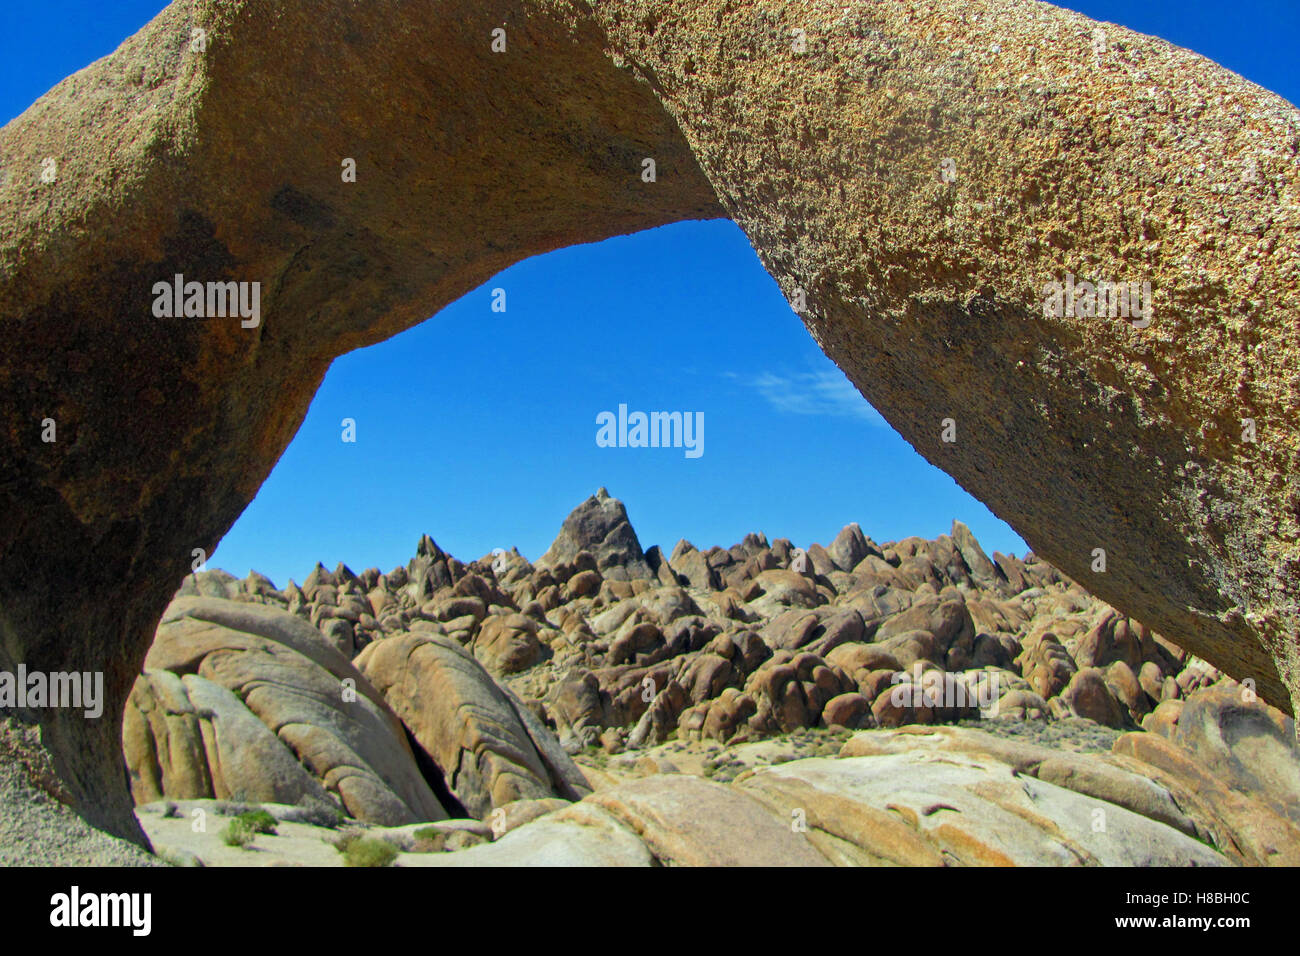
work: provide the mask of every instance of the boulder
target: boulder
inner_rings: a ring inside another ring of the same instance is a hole
[[[457,642],[441,636],[411,633],[394,635],[368,646],[357,658],[357,666],[407,726],[409,732],[444,778],[448,789],[469,814],[482,819],[494,808],[516,801],[557,797],[575,801],[591,789],[552,733],[512,693],[497,683],[486,669]]]
[[[806,576],[790,570],[782,569],[774,569],[761,572],[754,580],[758,596],[764,601],[771,604],[804,608],[812,608],[824,603],[824,599],[819,593],[814,583]]]
[[[331,802],[322,784],[300,764],[296,755],[230,691],[193,673],[179,676],[168,671],[147,671],[139,678],[130,699],[124,727],[123,748],[132,782],[132,794],[138,805],[165,799],[214,798],[243,802],[295,804],[306,801]]]
[[[291,803],[329,791],[350,815],[365,822],[394,825],[446,819],[447,812],[422,774],[401,722],[362,673],[301,618],[266,606],[205,597],[180,597],[168,608],[129,704],[122,744],[136,797],[144,803],[162,797],[221,797]]]
[[[613,497],[602,487],[571,512],[562,525],[560,533],[536,564],[537,568],[547,568],[573,559],[583,550],[595,556],[597,568],[606,579],[654,578],[655,574],[645,560],[643,551],[621,501]]]
[[[1097,668],[1083,668],[1074,674],[1069,683],[1061,692],[1060,699],[1069,712],[1077,716],[1087,718],[1105,726],[1119,728],[1129,725],[1133,720],[1106,682],[1104,672]]]
[[[668,562],[673,573],[692,588],[703,591],[714,591],[721,587],[721,579],[716,569],[710,566],[706,555],[683,540],[678,544]]]
[[[757,704],[752,696],[735,688],[726,688],[717,698],[700,705],[704,709],[696,726],[685,726],[687,730],[698,730],[703,737],[728,742],[745,733],[749,721],[757,712]],[[685,716],[679,726],[684,727]]]
[[[967,525],[954,519],[951,531],[951,537],[965,564],[973,581],[981,587],[991,589],[1005,586],[1007,582],[1005,574],[1001,570],[986,554]]]
[[[1297,744],[1295,721],[1261,701],[1248,689],[1234,683],[1225,683],[1194,692],[1183,702],[1174,728],[1169,735],[1171,742],[1185,749],[1203,766],[1231,788],[1267,804],[1300,826],[1300,748]]]
[[[757,771],[737,785],[743,792],[767,795],[770,802],[805,809],[808,825],[836,840],[813,841],[816,846],[842,846],[846,862],[924,865],[1006,865],[1227,866],[1226,857],[1174,828],[1117,805],[1104,805],[1104,827],[1094,825],[1100,801],[1054,784],[1018,774],[1003,762],[975,754],[907,752],[867,757],[800,760]],[[891,821],[879,813],[865,813],[859,808],[888,809]]]
[[[534,619],[525,615],[516,613],[507,615],[491,615],[482,623],[472,643],[473,653],[492,674],[507,675],[526,670],[541,660],[544,650],[538,636],[538,625]]]
[[[891,671],[901,671],[905,668],[902,662],[881,645],[864,643],[850,643],[837,646],[826,655],[827,663],[838,667],[859,682],[869,673],[883,669]]]
[[[974,624],[963,600],[931,600],[914,604],[906,610],[887,619],[876,632],[875,639],[883,643],[898,635],[919,630],[926,630],[933,636],[935,652],[944,656],[954,643],[972,643],[975,635]]]
[[[837,696],[828,701],[824,707],[821,716],[821,725],[828,727],[839,727],[854,729],[871,724],[872,710],[872,702],[860,693],[848,692]]]
[[[1046,699],[1056,696],[1068,685],[1078,668],[1068,651],[1054,634],[1049,632],[1033,636],[1023,643],[1021,653],[1015,663],[1030,686],[1039,697]]]
[[[660,865],[721,866],[826,866],[830,864],[791,823],[791,817],[774,815],[764,804],[744,792],[691,776],[676,774],[644,778],[595,794],[583,803],[600,807],[638,835]]]
[[[878,552],[874,545],[869,542],[857,522],[844,526],[826,550],[834,564],[840,571],[852,572],[859,563],[870,554]]]

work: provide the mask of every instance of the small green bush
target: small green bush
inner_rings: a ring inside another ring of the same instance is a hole
[[[262,808],[238,814],[232,822],[242,822],[254,833],[259,833],[271,835],[277,835],[276,818],[270,813]]]
[[[347,849],[343,851],[345,867],[386,867],[392,865],[398,855],[398,851],[393,845],[382,839],[365,837],[360,837],[349,842]]]
[[[239,818],[234,818],[223,830],[221,834],[223,841],[227,846],[243,848],[247,848],[254,840],[256,833],[249,823]]]
[[[336,829],[341,826],[346,818],[342,811],[330,804],[316,799],[306,798],[301,803],[284,814],[282,818],[284,822],[302,823],[324,828]]]

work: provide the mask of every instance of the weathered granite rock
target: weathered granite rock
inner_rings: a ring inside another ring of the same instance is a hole
[[[858,524],[854,522],[842,528],[830,545],[826,549],[837,568],[842,571],[850,572],[869,554],[878,553],[878,549],[866,537]]]
[[[911,444],[1011,523],[1041,555],[1113,604],[1289,709],[1300,695],[1300,508],[1296,508],[1296,382],[1299,186],[1289,171],[1300,123],[1294,107],[1193,53],[1044,4],[1007,0],[812,2],[799,8],[806,49],[792,49],[789,19],[753,0],[598,0],[592,3],[457,0],[402,19],[382,5],[174,3],[111,56],[66,80],[0,131],[0,163],[14,178],[0,194],[0,315],[5,317],[0,483],[0,666],[104,671],[109,713],[120,713],[160,614],[196,548],[208,553],[251,498],[290,439],[333,357],[411,326],[516,260],[549,249],[684,218],[729,215],[741,226],[822,347]],[[91,822],[142,840],[118,766],[120,726],[57,711],[43,715],[43,739],[72,796]],[[153,284],[172,278],[262,283],[259,321],[155,318]],[[1046,312],[1044,286],[1070,274],[1082,281],[1152,283],[1152,323]],[[493,54],[487,26],[508,20],[513,54]],[[642,158],[656,159],[656,183],[640,180]],[[206,29],[206,51],[190,49],[191,27]],[[38,178],[46,157],[58,160],[53,183]],[[942,442],[944,418],[955,420],[958,441]],[[1259,441],[1242,441],[1244,418],[1257,424]],[[355,183],[339,176],[347,158],[357,160]],[[1092,573],[1095,549],[1106,551],[1106,572]],[[39,437],[52,416],[59,440]]]
[[[538,661],[543,651],[541,643],[537,638],[537,623],[521,613],[508,615],[493,615],[483,622],[473,643],[474,654],[490,672],[500,675],[514,673],[528,668]]]
[[[244,802],[296,804],[306,800],[327,803],[330,799],[318,780],[305,769],[292,751],[228,689],[192,673],[179,677],[170,671],[145,671],[133,690],[124,719],[123,747],[136,804],[145,804],[164,799],[214,798]],[[353,806],[353,815],[367,816],[368,806]]]
[[[604,809],[639,836],[657,861],[664,865],[747,866],[825,866],[829,864],[800,831],[749,795],[732,788],[684,775],[663,775],[634,781],[611,790],[598,791],[585,802]]]
[[[509,691],[498,685],[479,662],[455,641],[437,634],[397,634],[369,645],[357,659],[357,665],[402,720],[410,732],[441,769],[449,789],[469,814],[480,818],[512,801],[556,797],[577,801],[591,789],[555,737]]]
[[[843,840],[849,827],[854,827],[855,838],[848,841],[871,855],[867,862],[945,862],[968,865],[1223,865],[1229,862],[1220,854],[1172,828],[1117,805],[1107,804],[1036,778],[1017,775],[1010,767],[994,759],[971,754],[911,752],[870,757],[800,760],[758,772],[738,784],[739,789],[788,794],[784,802],[795,807],[808,802],[809,787],[824,805],[838,803],[842,813],[810,814],[809,824]],[[906,827],[873,819],[870,826],[855,826],[855,807],[889,809]],[[1095,826],[1097,809],[1104,809],[1105,828]]]
[[[293,804],[304,798],[325,799],[327,790],[357,819],[389,826],[446,819],[447,813],[420,770],[400,721],[367,679],[301,618],[267,606],[203,597],[181,597],[170,605],[128,704],[122,745],[137,802],[147,803],[162,798],[211,797]]]
[[[1297,744],[1295,722],[1258,699],[1245,688],[1226,683],[1197,691],[1185,700],[1170,738],[1171,742],[1183,748],[1230,787],[1267,804],[1300,826],[1300,748]]]
[[[629,521],[625,507],[621,501],[613,497],[603,487],[572,511],[564,522],[557,538],[537,562],[538,567],[551,567],[562,562],[571,561],[583,550],[595,556],[597,567],[604,576],[616,580],[632,578],[654,578],[654,573],[645,561],[641,546]]]
[[[647,866],[656,865],[655,858],[635,832],[611,813],[586,801],[559,812],[550,814],[506,833],[500,840],[457,853],[435,855],[428,860],[428,865],[456,867],[467,866]]]
[[[982,587],[992,588],[1006,582],[1005,575],[984,552],[968,526],[961,522],[954,520],[951,533],[953,541],[970,573],[970,577]]]
[[[1109,805],[1120,807],[1210,845],[1234,861],[1250,865],[1294,866],[1300,859],[1300,829],[1271,803],[1267,795],[1255,797],[1231,790],[1229,783],[1201,764],[1189,752],[1154,733],[1128,733],[1116,739],[1112,754],[1074,754],[977,730],[955,727],[907,727],[896,730],[858,733],[841,748],[840,757],[873,757],[888,755],[916,759],[927,753],[962,754],[979,760],[992,759],[1009,767],[1014,773],[1048,782],[1097,801],[1109,813]]]
[[[430,865],[737,865],[760,866],[893,865],[1225,865],[1231,860],[1198,840],[1194,823],[1182,815],[1166,791],[1135,773],[1078,759],[1070,768],[1101,767],[1086,782],[1046,763],[1038,776],[1021,774],[1008,761],[980,752],[918,750],[842,759],[802,759],[747,772],[728,787],[676,772],[646,777],[601,789],[581,802],[515,827],[494,843],[429,859]],[[1046,776],[1059,777],[1074,786],[1061,786]]]
[[[1130,733],[1118,738],[1113,747],[1115,759],[1123,765],[1150,778],[1176,796],[1178,803],[1197,819],[1212,836],[1212,842],[1225,852],[1249,865],[1300,866],[1300,825],[1274,809],[1267,800],[1256,799],[1236,791],[1194,759],[1190,753],[1159,735],[1151,733]]]

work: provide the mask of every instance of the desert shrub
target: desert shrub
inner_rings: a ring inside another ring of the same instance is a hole
[[[234,817],[249,812],[261,809],[260,804],[226,800],[212,802],[211,809],[216,815]]]
[[[398,855],[397,849],[391,844],[383,839],[360,836],[350,842],[343,852],[345,867],[386,867],[392,865]]]
[[[224,843],[232,847],[247,848],[254,840],[256,832],[248,822],[240,818],[234,818],[222,831],[221,836]]]
[[[244,812],[235,817],[231,824],[242,822],[254,833],[273,835],[277,834],[276,826],[277,822],[275,817],[267,811],[261,808]]]
[[[327,841],[340,853],[345,854],[351,845],[365,835],[363,830],[353,827],[343,831],[336,837]]]
[[[334,806],[319,800],[306,799],[301,803],[285,812],[282,817],[283,822],[301,823],[329,829],[336,829],[342,825],[346,818],[343,812]]]

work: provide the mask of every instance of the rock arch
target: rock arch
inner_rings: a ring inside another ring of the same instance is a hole
[[[42,746],[71,798],[91,823],[141,842],[120,767],[118,715],[163,607],[197,548],[210,553],[291,440],[331,359],[412,325],[523,256],[681,219],[731,216],[792,300],[803,290],[805,322],[818,343],[913,446],[1012,524],[1039,553],[1100,595],[1289,708],[1300,693],[1300,531],[1297,292],[1300,116],[1290,104],[1186,50],[1028,0],[881,0],[800,5],[798,20],[750,0],[452,0],[415,11],[398,1],[261,4],[178,0],[116,52],[61,83],[0,132],[0,394],[0,667],[105,671],[109,716],[97,723],[56,710],[42,715]],[[189,280],[261,282],[261,321],[155,318],[152,287],[180,272]],[[1153,324],[1043,314],[1044,285],[1069,273],[1081,280],[1152,283]],[[505,27],[506,52],[492,52],[490,31]],[[942,419],[956,420],[957,442],[941,441]],[[1107,572],[1090,571],[1097,547],[1107,549]],[[1255,420],[1259,440],[1243,442],[1243,418]],[[57,441],[41,441],[44,419],[55,419]],[[643,158],[655,159],[656,181],[642,180]],[[356,183],[340,176],[347,158],[356,160]]]

